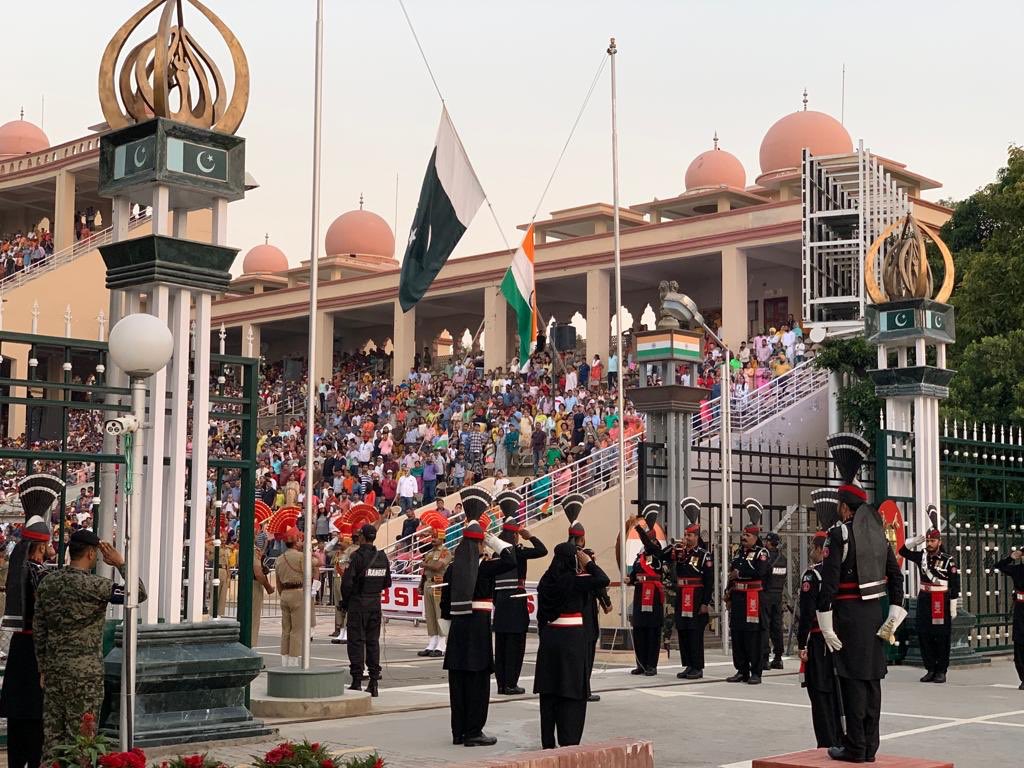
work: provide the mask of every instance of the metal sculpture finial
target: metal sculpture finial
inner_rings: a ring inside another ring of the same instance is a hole
[[[932,298],[933,284],[931,271],[927,256],[925,235],[936,245],[943,258],[944,269],[943,281],[933,300],[944,304],[951,296],[955,275],[955,267],[950,250],[934,228],[908,214],[887,227],[871,245],[865,259],[865,287],[872,302],[876,304],[902,299],[919,298]],[[893,236],[896,241],[885,250],[880,269],[882,281],[880,286],[876,275],[878,254],[882,247]]]
[[[808,103],[808,92],[806,86],[803,90],[803,99],[802,97],[803,110],[806,111]]]
[[[105,341],[105,333],[106,319],[104,311],[101,309],[97,317],[98,325],[98,340],[102,342]]]
[[[715,130],[713,137],[713,148],[716,150],[720,149],[719,148],[719,138],[717,134],[717,130]]]
[[[66,306],[64,315],[65,325],[65,338],[71,338],[72,319],[73,319],[71,304],[69,302]]]
[[[23,105],[20,109],[20,117],[19,119],[23,121],[24,119],[24,108]]]
[[[238,40],[222,21],[199,0],[151,0],[120,27],[108,44],[102,56],[99,73],[99,98],[106,122],[115,130],[156,117],[163,117],[198,127],[232,134],[236,132],[245,114],[249,97],[250,77],[247,59]],[[204,16],[221,36],[231,54],[234,71],[234,88],[229,100],[224,79],[216,64],[185,27],[182,8],[186,2]],[[115,73],[118,60],[133,32],[162,5],[157,32],[129,50],[119,72]]]
[[[34,300],[31,312],[32,319],[31,322],[31,333],[34,335],[38,333],[38,319],[40,315],[40,306],[38,300]]]
[[[269,233],[266,233],[265,236],[265,245],[269,244]]]
[[[359,202],[359,210],[363,210],[364,202],[364,198],[363,193],[360,193]]]

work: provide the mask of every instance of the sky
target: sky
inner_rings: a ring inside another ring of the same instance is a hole
[[[496,215],[482,207],[456,251],[457,256],[504,248],[522,238],[515,226],[529,221],[613,34],[617,39],[621,202],[627,205],[678,195],[689,160],[711,146],[712,134],[744,163],[749,184],[759,175],[757,148],[773,121],[801,107],[801,90],[808,89],[809,107],[841,117],[854,140],[944,184],[926,198],[962,198],[993,179],[1011,143],[1024,143],[1024,100],[1019,98],[1024,62],[1018,51],[1024,3],[980,0],[967,4],[947,0],[843,3],[823,0],[546,0],[405,0],[407,8],[448,107]],[[337,215],[364,203],[396,227],[399,257],[404,246],[439,119],[440,103],[397,0],[326,0],[321,236]],[[296,264],[310,253],[315,0],[205,0],[239,38],[247,53],[253,83],[247,115],[238,133],[247,139],[247,168],[262,186],[229,208],[229,241],[243,253],[267,235]],[[39,12],[45,6],[44,44],[7,59],[0,87],[0,123],[24,115],[43,126],[53,144],[81,137],[102,118],[96,93],[99,60],[108,39],[144,0],[41,0],[35,3],[5,0],[1,17],[7,30],[39,29]],[[606,67],[540,211],[612,200],[609,71]],[[193,32],[227,71],[230,62],[192,8],[185,8]],[[846,66],[844,115],[842,70]]]

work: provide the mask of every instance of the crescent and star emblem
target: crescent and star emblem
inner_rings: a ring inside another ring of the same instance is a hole
[[[897,313],[894,319],[894,325],[899,328],[906,327],[909,321],[909,318],[907,314],[903,312]]]
[[[215,163],[213,155],[209,152],[200,152],[197,157],[196,162],[199,169],[205,173],[210,173],[214,171],[215,167]]]
[[[133,159],[136,167],[141,167],[145,163],[147,155],[147,150],[144,145],[140,145],[135,148]]]

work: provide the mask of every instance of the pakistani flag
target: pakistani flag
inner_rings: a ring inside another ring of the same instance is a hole
[[[433,448],[436,450],[447,450],[449,443],[449,436],[447,431],[436,437],[433,443]]]
[[[403,311],[407,311],[418,303],[444,265],[469,225],[484,199],[485,195],[445,108],[443,108],[434,150],[428,164],[402,265],[399,292],[400,303]]]
[[[532,343],[537,338],[538,324],[535,291],[534,260],[534,227],[531,223],[521,244],[513,256],[512,262],[501,283],[501,293],[516,313],[519,338],[519,360],[522,371],[527,367]]]

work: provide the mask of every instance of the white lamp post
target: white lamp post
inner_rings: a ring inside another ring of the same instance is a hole
[[[131,469],[125,479],[131,490],[126,504],[122,522],[124,530],[125,552],[124,620],[123,627],[119,733],[121,751],[127,751],[133,747],[134,732],[135,661],[137,638],[138,580],[137,575],[139,543],[135,534],[138,508],[141,504],[143,451],[140,435],[145,418],[146,379],[167,365],[173,353],[173,337],[165,323],[153,315],[141,313],[124,316],[111,330],[109,336],[109,354],[120,369],[128,374],[131,382],[132,418],[115,421],[115,432],[131,436],[132,446],[130,457]],[[196,386],[203,386],[204,382],[196,382]],[[153,414],[158,419],[162,414]]]

